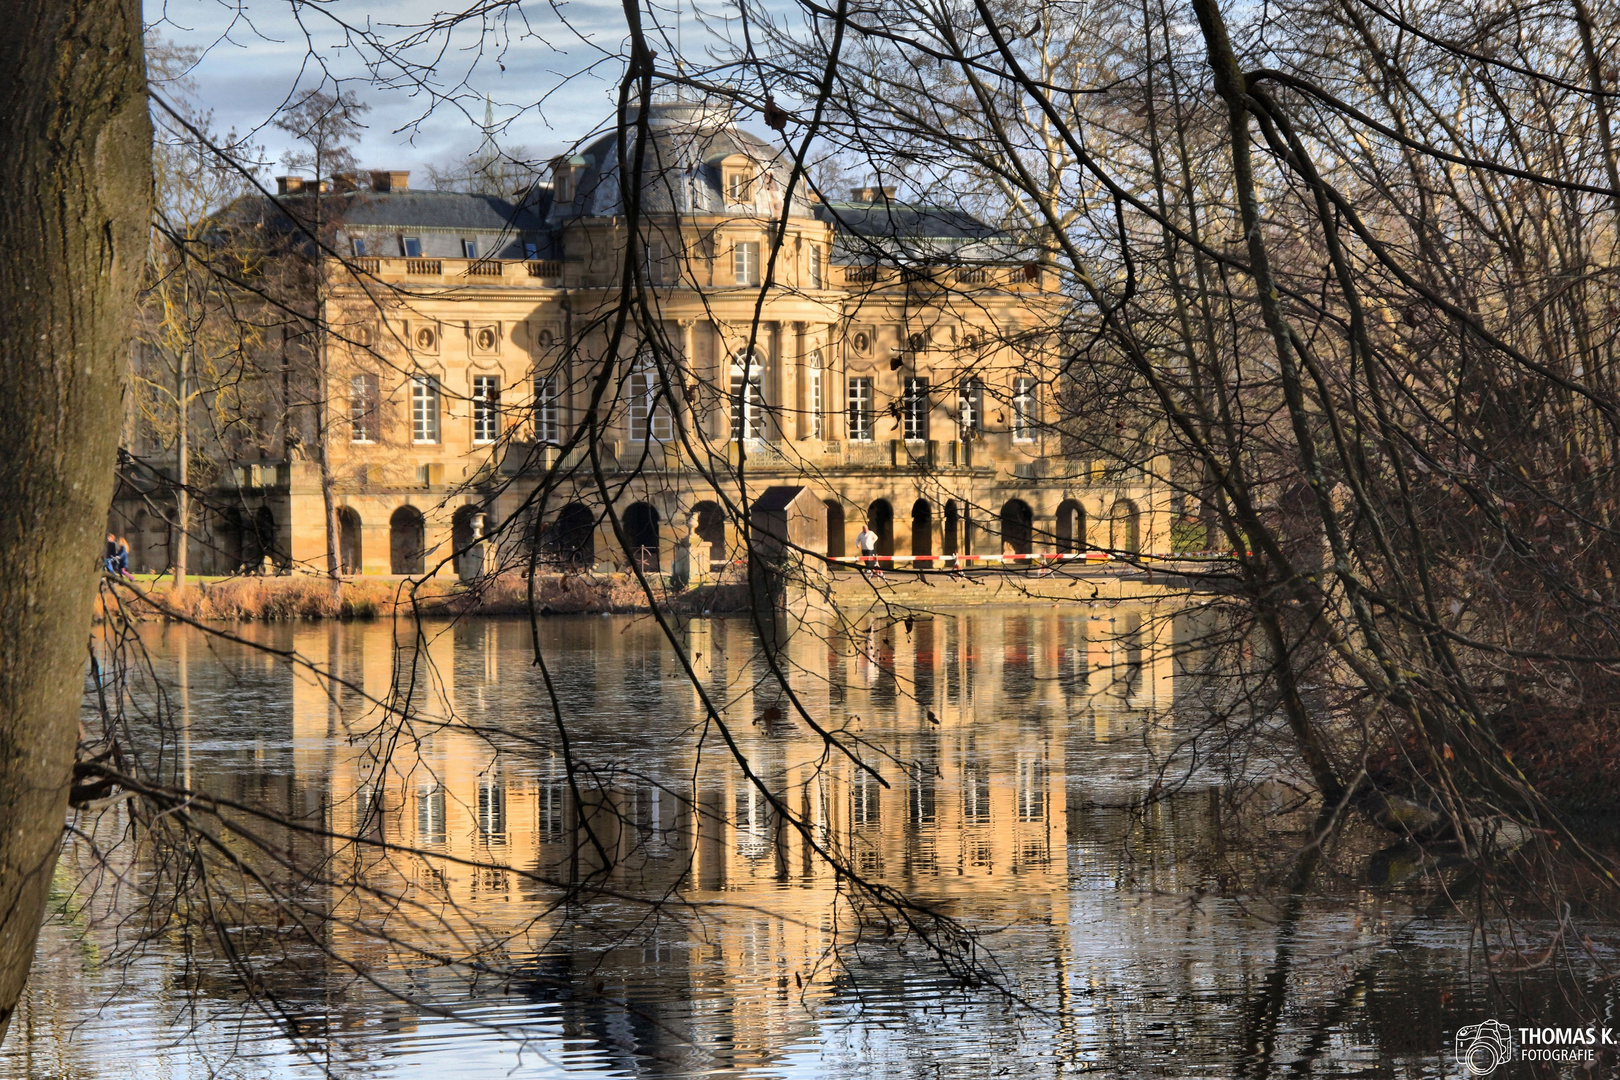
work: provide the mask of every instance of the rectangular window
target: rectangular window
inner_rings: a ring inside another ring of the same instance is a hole
[[[539,247],[535,242],[525,240],[523,244],[524,258],[530,260],[538,259],[539,255]]]
[[[534,378],[534,437],[536,442],[542,445],[555,445],[561,442],[557,376],[553,375]]]
[[[733,364],[731,382],[732,441],[757,440],[765,438],[764,407],[762,388],[762,371],[757,357],[752,363],[744,364],[741,359]]]
[[[928,439],[929,415],[931,405],[929,379],[913,377],[904,380],[903,411],[903,438],[912,441],[921,441]]]
[[[821,250],[818,245],[809,245],[807,266],[808,274],[808,284],[810,288],[819,289],[823,287],[823,279],[821,255]]]
[[[1036,400],[1035,379],[1025,376],[1014,379],[1012,406],[1013,415],[1012,436],[1015,441],[1033,441],[1036,418]]]
[[[417,258],[421,257],[421,243],[420,238],[416,237],[407,236],[401,238],[401,250],[404,257],[409,258]]]
[[[478,242],[474,239],[463,239],[461,242],[463,250],[463,256],[468,259],[478,259]]]
[[[757,285],[759,281],[759,242],[737,242],[734,246],[734,270],[736,285]]]
[[[853,441],[871,441],[873,437],[874,402],[873,381],[870,377],[851,377],[848,381],[848,438]]]
[[[977,437],[983,430],[983,384],[977,377],[969,377],[962,382],[959,391],[959,412],[958,416],[959,436],[962,441],[969,441]]]
[[[420,444],[439,443],[440,396],[438,380],[432,376],[419,375],[412,378],[412,416],[413,442]]]
[[[473,416],[473,443],[492,443],[500,436],[500,377],[480,375],[473,378],[472,408]]]
[[[646,279],[649,284],[656,285],[666,284],[666,255],[665,246],[661,240],[651,240],[646,243]]]
[[[446,797],[444,785],[437,782],[425,782],[417,786],[417,812],[418,842],[424,845],[439,845],[446,842]]]
[[[667,407],[662,407],[659,379],[655,368],[650,364],[639,364],[631,373],[628,389],[630,440],[635,441],[667,441],[672,438],[670,413]]]
[[[744,203],[753,201],[752,184],[752,177],[746,171],[732,171],[727,178],[727,191],[728,201],[734,203]]]
[[[379,379],[376,374],[362,373],[351,377],[350,403],[351,439],[357,443],[368,443],[377,441],[377,412],[379,396]]]
[[[809,414],[809,438],[817,440],[824,439],[824,385],[822,355],[818,349],[810,353],[807,375],[807,402]]]
[[[360,237],[353,237],[351,240],[351,246],[352,254],[357,257],[363,257],[366,253],[366,246],[364,238]]]

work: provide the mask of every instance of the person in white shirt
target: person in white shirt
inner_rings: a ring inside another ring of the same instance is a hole
[[[878,537],[868,522],[864,524],[862,529],[856,537],[856,543],[863,565],[874,560],[875,553]],[[881,577],[881,569],[879,573]]]

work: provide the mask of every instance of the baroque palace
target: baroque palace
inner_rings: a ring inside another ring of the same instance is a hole
[[[1083,458],[1065,443],[1063,419],[1076,410],[1059,375],[1061,325],[1073,307],[1052,272],[981,220],[935,200],[901,201],[890,187],[860,187],[845,201],[820,201],[801,182],[788,200],[789,163],[783,152],[710,107],[674,101],[649,107],[639,184],[624,184],[620,160],[634,160],[636,139],[608,133],[553,161],[550,183],[509,201],[488,195],[410,190],[406,172],[281,181],[280,205],[293,214],[318,197],[332,226],[320,279],[325,329],[313,351],[329,417],[324,436],[314,428],[318,410],[291,401],[251,452],[241,451],[202,501],[188,559],[194,572],[324,570],[328,519],[314,441],[323,439],[346,574],[471,574],[486,566],[485,532],[503,537],[498,557],[510,564],[536,543],[549,562],[614,570],[632,553],[646,570],[714,569],[739,556],[739,514],[769,489],[818,517],[812,534],[830,557],[852,555],[863,523],[877,532],[879,554],[930,557],[914,566],[955,568],[1006,554],[1169,551],[1170,494],[1147,478],[1163,470]],[[126,469],[112,524],[130,538],[135,569],[161,570],[173,562],[161,473]],[[612,501],[621,534],[602,510]]]

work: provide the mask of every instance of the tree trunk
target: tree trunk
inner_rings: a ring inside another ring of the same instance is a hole
[[[4,1034],[26,979],[58,851],[70,783],[90,619],[98,578],[96,564],[112,492],[127,344],[133,325],[135,287],[143,263],[151,196],[151,132],[145,93],[140,5],[133,0],[16,0],[7,6],[7,33],[0,36],[0,69],[10,73],[0,85],[0,308],[6,312],[6,332],[0,336],[0,543],[0,1039]]]
[[[172,527],[173,587],[177,591],[185,586],[188,569],[189,520],[189,409],[188,382],[190,347],[181,353],[179,361],[180,366],[177,388],[176,506],[174,523]]]

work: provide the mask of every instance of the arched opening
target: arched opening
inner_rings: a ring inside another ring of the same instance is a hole
[[[1004,504],[1000,516],[1003,547],[1003,553],[1029,554],[1032,550],[1033,530],[1033,513],[1028,504],[1018,499],[1011,499]]]
[[[272,571],[276,556],[276,525],[273,513],[268,506],[260,506],[250,518],[243,539],[244,562],[249,572],[255,573]],[[273,567],[265,567],[266,558],[270,559]]]
[[[1121,499],[1114,504],[1110,514],[1110,530],[1109,545],[1111,550],[1128,553],[1136,553],[1140,550],[1139,546],[1140,514],[1135,504],[1129,500]]]
[[[344,574],[362,574],[362,523],[356,511],[348,507],[343,507],[338,510],[340,572]]]
[[[943,509],[943,533],[941,554],[947,556],[954,556],[958,554],[959,532],[959,508],[955,500],[947,500]]]
[[[827,556],[835,558],[846,556],[845,515],[843,506],[837,499],[824,500],[826,511]]]
[[[242,511],[234,506],[224,511],[215,522],[211,556],[215,572],[234,574],[239,572],[244,564],[246,528],[244,528]],[[177,542],[182,544],[185,540],[183,534]]]
[[[424,573],[425,547],[425,521],[420,511],[411,506],[401,506],[390,517],[390,572],[397,575],[418,575]]]
[[[932,523],[933,519],[932,508],[926,500],[918,499],[913,505],[911,519],[912,532],[911,537],[911,554],[915,556],[929,556],[933,554],[932,545]]]
[[[480,538],[480,509],[475,506],[463,506],[457,510],[452,520],[452,542],[456,572],[459,579],[466,580],[478,577],[483,571],[483,551],[474,544]]]
[[[540,524],[536,530],[535,539],[540,559],[544,562],[555,565],[589,565],[594,562],[594,516],[586,505],[571,503],[564,506],[552,522]]]
[[[1057,548],[1058,553],[1076,553],[1085,551],[1087,546],[1085,515],[1081,504],[1071,499],[1061,502],[1057,509],[1055,528]]]
[[[721,508],[716,502],[706,501],[698,504],[692,509],[697,518],[696,531],[699,540],[709,545],[710,572],[717,572],[724,567],[727,557],[725,518]]]
[[[622,520],[629,547],[629,553],[644,573],[659,572],[659,518],[656,508],[645,502],[632,503],[625,511]]]
[[[877,537],[875,554],[892,556],[894,552],[893,521],[893,510],[891,505],[886,499],[878,499],[869,506],[867,517],[868,524]]]

